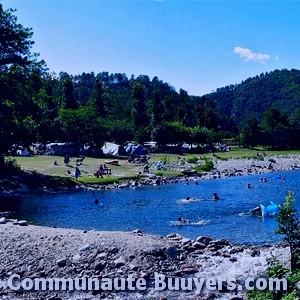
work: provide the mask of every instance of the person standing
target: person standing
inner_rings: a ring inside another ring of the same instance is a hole
[[[80,176],[81,172],[78,167],[76,167],[75,172],[75,178],[76,182],[79,176]]]

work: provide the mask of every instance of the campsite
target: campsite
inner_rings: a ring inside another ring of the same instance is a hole
[[[300,300],[300,62],[299,55],[300,1],[69,1],[1,0],[0,8],[0,300]]]

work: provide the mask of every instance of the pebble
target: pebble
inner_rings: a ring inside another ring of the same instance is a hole
[[[79,251],[85,251],[90,249],[90,246],[91,245],[87,244],[85,245],[80,248],[79,247]]]

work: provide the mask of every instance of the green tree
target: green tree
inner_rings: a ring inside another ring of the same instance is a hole
[[[150,106],[151,104],[151,110],[152,124],[153,128],[160,124],[164,121],[166,108],[165,105],[165,97],[163,87],[161,83],[158,79],[157,77],[154,77],[152,81],[152,90],[151,101]]]
[[[281,113],[278,109],[274,107],[271,107],[265,111],[263,115],[262,124],[262,128],[265,134],[265,140],[268,146],[272,148],[285,148],[287,143],[288,132],[288,128],[289,124],[286,116]]]
[[[133,139],[133,135],[132,124],[126,119],[121,119],[117,120],[105,120],[105,127],[107,134],[108,140],[114,142],[118,144],[123,145],[127,142],[132,140]]]
[[[60,123],[58,118],[59,110],[59,106],[54,96],[51,95],[51,91],[47,91],[47,87],[45,86],[34,96],[33,100],[36,104],[38,108],[36,115],[37,131],[36,136],[36,140],[41,142],[45,144],[49,141],[54,141],[59,140],[61,129]]]
[[[78,108],[78,104],[74,96],[74,88],[73,84],[72,79],[68,78],[66,78],[63,83],[63,96],[62,94],[64,108],[67,109],[76,109]]]
[[[180,88],[179,95],[178,115],[178,121],[182,122],[185,126],[190,126],[192,123],[193,118],[191,116],[193,111],[191,105],[191,100],[188,94],[185,90],[181,89]]]
[[[198,144],[211,144],[214,142],[216,134],[214,131],[207,128],[205,127],[198,126],[191,128],[190,133],[191,131],[192,142]]]
[[[295,200],[293,198],[293,193],[289,192],[288,196],[286,198],[286,202],[282,205],[280,207],[279,213],[276,219],[278,222],[278,228],[275,232],[284,235],[284,240],[289,244],[291,256],[291,270],[293,271],[300,268],[300,223],[298,214],[296,209],[294,205]]]
[[[247,147],[252,148],[258,145],[260,136],[260,129],[258,120],[253,116],[247,119],[241,131],[241,141],[243,145]]]
[[[290,141],[291,147],[293,147],[295,149],[299,149],[300,147],[300,140],[296,137],[299,137],[300,135],[300,108],[298,108],[294,110],[289,119],[290,127],[291,125],[290,134],[291,138]]]
[[[145,89],[143,85],[137,81],[133,83],[132,92],[132,98],[131,102],[132,108],[131,115],[132,113],[133,125],[135,134],[135,138],[138,142],[142,142],[148,140],[150,135],[149,132],[149,117],[148,119],[146,100],[145,93]]]
[[[20,66],[28,65],[35,61],[37,55],[31,52],[31,48],[34,43],[31,39],[33,34],[32,30],[30,28],[26,28],[21,25],[17,23],[17,17],[12,14],[16,11],[12,9],[4,10],[2,5],[0,2],[0,71],[8,70],[11,65],[15,65]]]
[[[154,131],[154,138],[157,142],[157,143],[162,145],[170,143],[171,144],[182,143],[188,141],[189,137],[189,128],[185,126],[181,122],[175,121],[177,122],[170,122],[164,123],[156,127]]]
[[[100,79],[98,75],[95,81],[92,97],[91,101],[90,102],[95,108],[99,116],[103,118],[104,117],[106,116],[107,107],[107,94],[105,93],[101,79]]]
[[[31,52],[32,46],[34,42],[31,39],[33,34],[31,28],[26,28],[17,22],[17,18],[13,15],[14,11],[13,9],[4,10],[2,4],[0,4],[0,165],[4,163],[3,155],[10,149],[13,143],[22,143],[27,138],[31,138],[36,129],[36,126],[33,114],[37,111],[32,99],[33,95],[40,88],[40,77],[44,69],[44,62],[37,60],[38,55]]]
[[[291,115],[289,119],[290,125],[291,123],[292,128],[299,130],[300,130],[300,108],[296,108]]]
[[[98,117],[94,109],[90,106],[83,106],[76,110],[72,109],[61,109],[59,114],[59,118],[61,123],[63,133],[62,137],[64,141],[74,142],[78,142],[82,145],[86,143],[93,144],[98,146],[103,144],[107,135],[103,120],[103,119]]]

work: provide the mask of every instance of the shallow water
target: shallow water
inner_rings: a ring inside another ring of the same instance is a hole
[[[128,189],[105,191],[96,191],[94,196],[91,191],[68,194],[35,195],[18,197],[1,197],[0,206],[0,212],[5,212],[10,217],[27,220],[35,225],[53,226],[88,230],[92,229],[103,230],[117,230],[126,231],[139,228],[146,233],[164,235],[173,232],[177,232],[187,237],[194,238],[201,235],[210,236],[214,238],[224,238],[233,242],[257,244],[280,241],[281,237],[274,233],[277,227],[277,223],[273,217],[263,218],[239,215],[260,204],[268,205],[270,200],[276,203],[283,202],[288,191],[295,191],[296,207],[300,212],[300,171],[287,171],[278,173],[235,177],[225,179],[207,180],[199,181],[199,185],[195,185],[193,181],[189,181],[188,185],[182,183],[150,187],[141,187]],[[178,216],[188,218],[192,223],[184,226],[178,226],[177,220]],[[216,201],[209,200],[216,191],[222,200]],[[266,177],[269,181],[263,184],[258,181],[261,176]],[[287,176],[285,182],[277,178],[279,174]],[[183,200],[187,197],[191,197],[195,201],[187,202]],[[247,182],[252,184],[253,188],[246,189]],[[94,204],[95,198],[99,199],[99,205]]]

